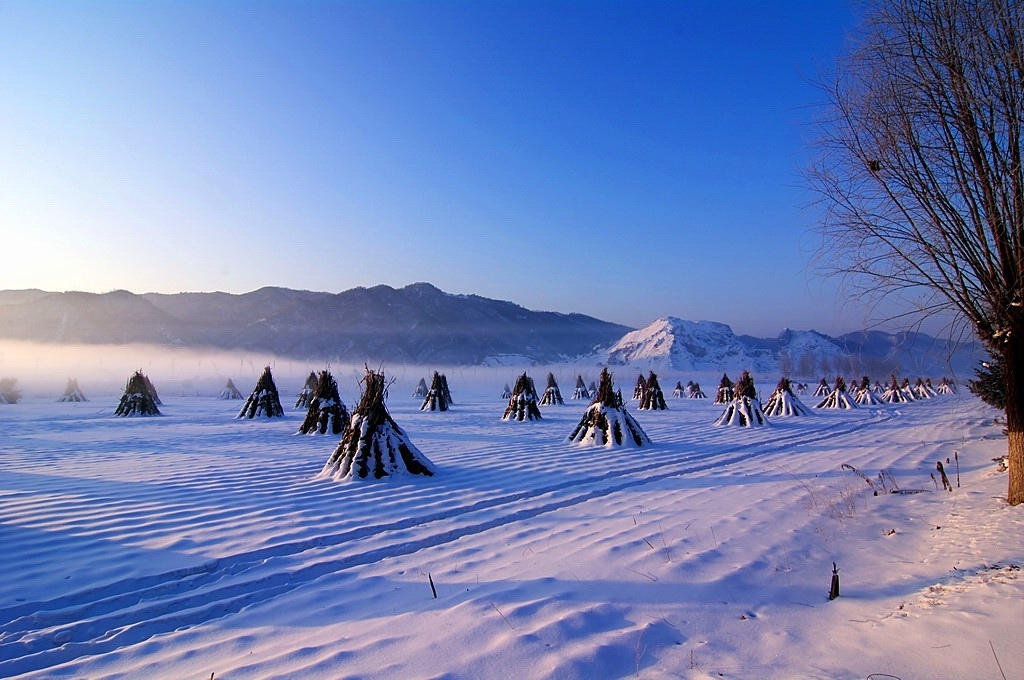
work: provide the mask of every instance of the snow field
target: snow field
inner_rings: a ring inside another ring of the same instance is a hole
[[[9,677],[446,677],[669,677],[862,678],[877,672],[908,678],[1021,676],[1024,645],[1013,625],[1021,616],[1022,511],[1000,503],[1006,480],[991,460],[1006,448],[991,410],[968,396],[773,420],[769,429],[713,428],[724,407],[705,400],[670,400],[668,411],[630,411],[653,441],[652,447],[586,448],[565,441],[587,404],[542,407],[542,421],[503,423],[502,378],[491,394],[460,395],[447,413],[421,412],[409,389],[392,389],[389,412],[437,468],[436,477],[341,483],[317,477],[338,438],[294,435],[305,413],[286,410],[284,419],[235,421],[236,402],[164,396],[163,418],[112,418],[113,402],[58,403],[34,399],[0,409],[0,536],[8,578],[0,580],[0,676]],[[888,468],[903,489],[925,489],[919,494],[873,496],[862,479],[839,468],[848,462],[870,476]],[[955,451],[959,454],[961,486],[952,493],[936,491],[929,473]],[[840,566],[842,595],[831,603],[826,599],[833,560]]]

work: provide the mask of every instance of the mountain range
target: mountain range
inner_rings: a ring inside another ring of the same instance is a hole
[[[892,372],[923,374],[965,373],[982,355],[974,344],[957,347],[923,334],[874,331],[853,333],[835,338],[813,331],[784,330],[776,339],[737,335],[726,324],[664,317],[639,330],[583,315],[529,310],[513,303],[476,296],[449,294],[425,282],[397,289],[383,285],[331,293],[268,287],[240,295],[224,293],[137,294],[121,290],[102,294],[32,290],[0,290],[0,337],[54,344],[110,344],[143,343],[168,346],[248,350],[302,359],[454,365],[522,365],[573,362],[629,366],[662,371],[734,371],[748,369],[760,373],[811,376],[842,372],[884,376]]]
[[[807,378],[840,374],[884,377],[894,373],[920,375],[967,374],[984,354],[976,343],[956,344],[920,333],[906,332],[861,331],[833,337],[814,331],[799,331],[786,329],[773,339],[734,334],[729,325],[707,321],[689,321],[667,316],[653,322],[645,328],[629,332],[602,354],[607,364],[637,367],[663,372],[737,371],[744,368],[761,375],[777,374]]]

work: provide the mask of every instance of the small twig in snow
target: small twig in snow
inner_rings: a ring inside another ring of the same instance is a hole
[[[657,582],[657,578],[655,576],[645,573],[626,567],[627,570],[636,574],[643,576],[647,578],[653,582]]]
[[[492,607],[506,623],[510,628],[514,630],[515,628],[511,623],[492,601],[490,603]]]
[[[994,646],[991,640],[989,640],[990,647],[998,667],[1003,680],[1007,680],[995,651]]]

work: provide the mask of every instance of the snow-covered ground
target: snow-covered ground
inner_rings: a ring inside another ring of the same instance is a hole
[[[113,418],[114,397],[76,404],[34,397],[0,408],[0,677],[171,678],[665,678],[1024,678],[1024,577],[1024,509],[1004,505],[1006,478],[993,461],[1006,447],[993,411],[967,394],[902,405],[778,418],[759,430],[712,427],[722,408],[706,401],[670,399],[668,411],[631,411],[655,444],[649,448],[581,449],[564,442],[586,406],[581,400],[544,408],[539,422],[502,422],[501,386],[516,376],[505,368],[487,389],[464,390],[450,377],[455,406],[446,413],[422,412],[411,395],[418,374],[391,388],[389,411],[439,471],[433,478],[341,483],[317,476],[338,441],[334,436],[294,436],[303,413],[263,422],[233,419],[241,403],[163,393],[162,418]],[[900,487],[923,493],[875,495],[843,462],[872,476],[889,469]],[[946,461],[955,490],[946,493],[932,481],[936,461]],[[841,597],[827,601],[833,562],[840,568]],[[626,370],[615,382],[628,392],[636,374]],[[358,397],[339,379],[350,408]]]

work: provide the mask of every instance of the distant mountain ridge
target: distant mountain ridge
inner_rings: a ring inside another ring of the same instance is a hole
[[[583,315],[528,310],[516,304],[476,296],[448,294],[425,282],[397,289],[382,285],[369,288],[356,288],[336,294],[269,287],[239,295],[224,293],[137,294],[121,290],[103,294],[75,292],[52,293],[38,290],[0,291],[0,337],[59,344],[151,343],[161,345],[251,350],[304,359],[457,364],[481,364],[496,356],[522,355],[521,362],[548,363],[569,360],[615,341],[630,328]]]
[[[55,344],[116,344],[135,343],[264,352],[278,356],[331,361],[466,365],[520,365],[574,362],[640,367],[661,372],[736,371],[748,369],[762,375],[824,376],[836,373],[887,376],[890,372],[920,374],[968,373],[981,354],[975,344],[955,349],[947,343],[919,333],[856,332],[835,338],[813,331],[784,330],[776,339],[736,335],[727,324],[664,317],[639,330],[582,315],[528,310],[514,303],[470,295],[448,294],[425,282],[397,289],[383,285],[332,293],[269,287],[239,295],[224,293],[137,294],[121,290],[103,294],[30,290],[0,291],[0,337]]]

